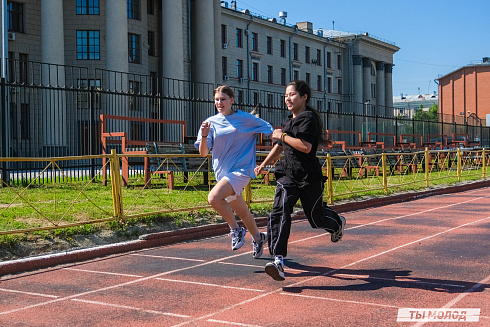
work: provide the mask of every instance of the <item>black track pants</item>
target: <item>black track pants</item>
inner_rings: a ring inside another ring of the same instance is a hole
[[[300,188],[288,177],[281,177],[277,182],[274,202],[272,211],[269,218],[268,227],[268,242],[269,250],[271,255],[281,255],[285,257],[287,254],[287,248],[291,227],[291,215],[295,204],[300,199],[306,216],[310,224],[314,228],[321,228],[331,233],[337,231],[341,225],[341,221],[337,213],[325,204],[323,200],[323,181]]]

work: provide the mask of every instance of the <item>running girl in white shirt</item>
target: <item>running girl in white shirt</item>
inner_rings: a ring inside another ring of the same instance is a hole
[[[220,86],[214,90],[213,94],[218,114],[208,118],[201,125],[195,145],[202,157],[207,156],[212,148],[212,162],[217,182],[208,195],[208,200],[211,205],[223,218],[230,226],[232,242],[232,250],[237,250],[244,244],[245,228],[239,226],[235,218],[235,214],[239,216],[253,237],[253,258],[259,258],[263,251],[263,245],[266,240],[266,235],[258,230],[254,218],[242,196],[242,191],[251,179],[255,177],[254,169],[256,165],[256,152],[255,147],[257,134],[263,133],[269,136],[273,131],[273,127],[267,122],[249,113],[231,110],[235,96],[233,90],[227,86]]]

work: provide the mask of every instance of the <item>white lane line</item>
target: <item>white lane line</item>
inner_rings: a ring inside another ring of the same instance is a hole
[[[259,325],[253,325],[241,323],[235,322],[225,321],[221,320],[209,319],[206,321],[211,322],[235,326],[252,327],[263,327]]]
[[[389,218],[379,220],[364,224],[362,224],[347,228],[344,230],[350,230],[368,226],[377,224],[382,223],[388,221],[400,219],[425,213],[447,208],[449,207],[467,203],[487,197],[481,197],[464,201],[447,205],[442,206],[421,211],[416,212],[400,216]],[[325,233],[316,235],[302,239],[297,240],[288,242],[292,244],[309,240],[330,235],[330,233]]]
[[[463,299],[468,295],[474,292],[474,291],[490,281],[490,275],[488,276],[471,287],[471,288],[460,294],[452,300],[443,306],[442,308],[451,308]],[[420,322],[414,325],[412,326],[414,327],[418,327],[423,325],[427,322]]]
[[[392,308],[396,308],[398,309],[400,307],[395,306],[368,302],[356,301],[341,299],[325,297],[313,296],[298,294],[289,293],[283,292],[278,293],[281,295],[294,296],[298,297],[315,299],[322,300],[334,301],[336,302],[349,303],[374,306]]]
[[[153,310],[149,310],[131,306],[120,305],[118,304],[113,304],[104,302],[87,300],[79,299],[70,299],[73,301],[85,303],[89,304],[93,304],[103,306],[115,307],[116,308],[132,310],[149,313],[153,314],[170,316],[184,318],[189,318],[192,316],[164,312]]]
[[[207,286],[223,288],[231,289],[248,291],[259,292],[264,292],[264,290],[246,288],[229,286],[225,285],[221,285],[208,283],[198,282],[179,280],[174,279],[158,278],[154,278],[157,280],[172,282],[182,283],[189,284],[199,285],[203,286]]]
[[[0,291],[4,292],[13,293],[17,293],[25,295],[29,295],[43,297],[54,298],[58,298],[58,296],[45,294],[29,292],[14,290],[0,288]]]
[[[65,270],[77,271],[84,272],[100,274],[111,275],[119,276],[124,277],[129,277],[140,278],[144,276],[128,274],[116,273],[104,271],[89,270],[85,269],[71,268],[62,268]]]
[[[165,256],[153,255],[149,255],[143,254],[133,253],[129,255],[136,256],[149,257],[165,259],[179,260],[188,261],[201,262],[205,262],[205,260],[199,259],[195,259],[176,257]]]
[[[108,290],[133,284],[181,271],[197,268],[201,266],[222,262],[226,260],[245,255],[249,255],[249,251],[248,253],[237,254],[191,266],[161,273],[141,278],[131,281],[98,289],[80,293],[65,297],[45,302],[14,309],[8,311],[0,312],[0,315],[12,313],[57,302],[73,299],[82,296]],[[282,288],[272,291],[231,306],[224,308],[217,312],[201,317],[193,319],[188,322],[184,323],[185,324],[204,319],[216,314],[256,300],[268,295],[280,292]],[[289,287],[299,285],[303,283],[320,277],[325,276],[338,270],[358,263],[395,250],[405,246],[401,246],[358,261],[337,269],[334,269],[321,275],[312,277],[303,281],[301,281],[287,286]],[[349,228],[352,229],[394,219],[399,219],[404,217],[416,215],[418,213],[414,213],[409,215],[393,218],[383,219],[379,221],[353,227]],[[468,200],[446,206],[438,207],[439,208],[443,208],[473,201],[474,200]],[[436,209],[438,208],[417,212],[422,213],[432,211]],[[420,241],[420,240],[406,244],[409,245]],[[486,198],[484,197],[480,197],[476,199]],[[435,235],[438,235],[444,233],[442,232]],[[327,234],[322,234],[319,236],[323,236]],[[431,238],[428,237],[421,240]],[[315,237],[310,237],[310,239]]]
[[[284,287],[294,287],[317,279],[334,273],[338,271],[354,265],[361,262],[374,258],[379,256],[419,242],[423,240],[426,240],[439,235],[447,233],[454,230],[465,226],[483,221],[488,220],[490,217],[487,217],[473,222],[467,223],[447,230],[442,232],[437,233],[431,236],[425,237],[416,241],[410,242],[404,245],[398,246],[371,256],[329,271],[317,276],[314,276],[304,280],[291,284],[285,286],[240,302],[221,309],[215,312],[207,314],[203,316],[195,318],[192,318],[188,321],[177,324],[171,327],[178,327],[194,323],[200,320],[206,319],[218,314],[244,305],[249,303],[260,299],[273,294],[282,292]]]
[[[260,269],[264,269],[264,265],[259,266],[257,265],[242,264],[229,262],[219,262],[219,264],[227,265],[238,266],[250,267]],[[297,272],[317,273],[321,273],[317,271],[307,270],[302,270],[298,269],[288,268],[288,271]]]

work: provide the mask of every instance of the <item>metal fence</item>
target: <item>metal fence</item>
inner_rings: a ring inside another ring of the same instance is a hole
[[[108,127],[113,132],[126,132],[131,140],[165,142],[188,142],[194,138],[202,121],[215,113],[211,92],[217,85],[169,79],[152,76],[124,73],[93,68],[52,65],[46,63],[9,60],[7,64],[8,78],[0,81],[0,92],[2,100],[0,119],[0,157],[8,158],[23,157],[51,157],[96,155],[102,153],[100,115],[115,115],[128,117],[167,120],[182,120],[187,123],[186,136],[172,126],[138,121],[112,121]],[[329,94],[315,91],[310,104],[319,110],[324,121],[325,128],[331,130],[360,131],[364,140],[368,138],[368,132],[412,135],[453,135],[467,135],[468,139],[486,147],[490,144],[490,128],[480,125],[471,125],[472,121],[461,121],[460,117],[441,116],[438,122],[420,121],[395,117],[393,108],[331,99]],[[239,109],[250,112],[256,107],[261,117],[275,126],[280,126],[289,113],[284,104],[284,93],[236,87],[236,105]],[[2,162],[1,171],[3,181],[16,180],[40,169],[35,162],[20,161],[16,162]],[[87,172],[93,172],[103,163],[96,159],[78,161],[77,166],[69,166],[82,178]],[[342,135],[342,140],[349,144],[356,142],[353,136]],[[121,152],[120,144],[112,147]]]

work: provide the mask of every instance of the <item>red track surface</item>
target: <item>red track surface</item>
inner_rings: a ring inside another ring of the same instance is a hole
[[[151,248],[20,274],[3,276],[0,280],[0,326],[283,326],[490,326],[490,199],[488,187],[463,192],[437,196],[345,213],[347,223],[344,239],[338,243],[331,243],[329,234],[312,229],[304,219],[293,223],[288,257],[285,262],[286,281],[276,282],[265,274],[263,267],[270,260],[266,252],[260,260],[251,257],[251,239],[249,235],[243,248],[235,252],[231,252],[229,237],[222,236]],[[397,322],[398,308],[480,308],[479,322]]]

